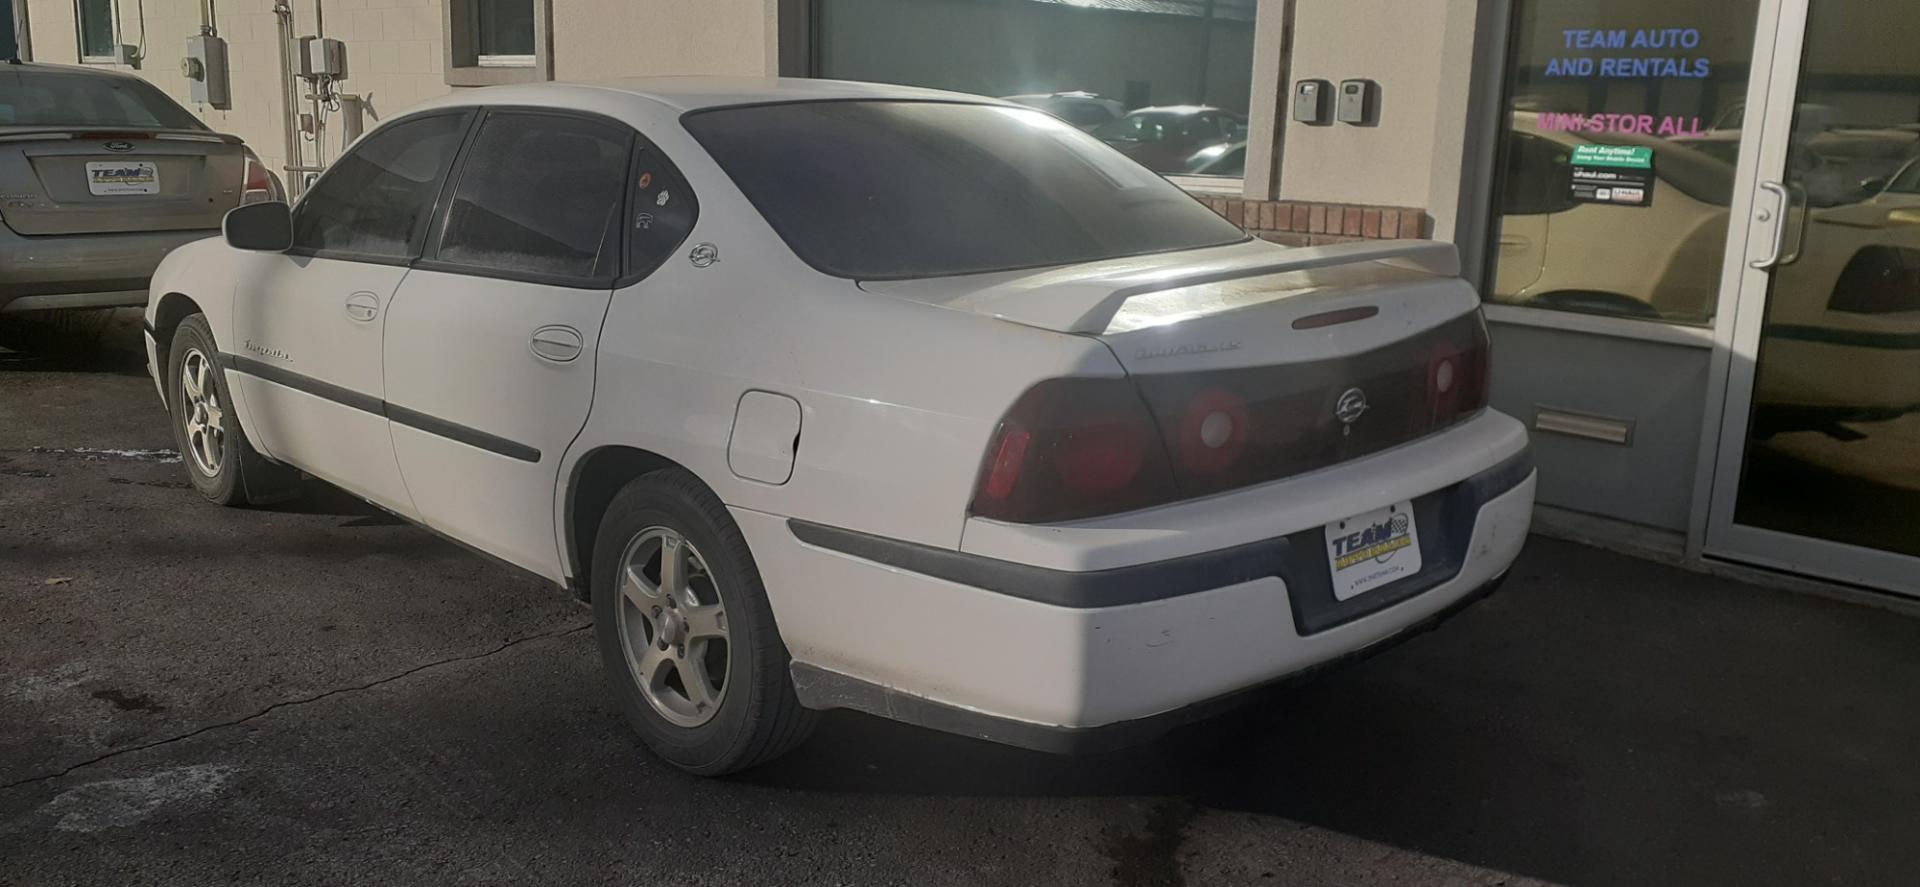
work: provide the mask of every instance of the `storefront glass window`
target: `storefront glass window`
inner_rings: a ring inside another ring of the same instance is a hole
[[[1512,50],[1505,79],[1510,111],[1500,139],[1491,301],[1685,324],[1709,325],[1715,312],[1736,161],[1743,134],[1745,98],[1757,12],[1755,0],[1516,0]]]
[[[815,0],[818,30],[816,73],[823,77],[913,85],[1008,98],[1045,111],[1090,132],[1155,171],[1167,174],[1241,176],[1244,164],[1256,0]]]

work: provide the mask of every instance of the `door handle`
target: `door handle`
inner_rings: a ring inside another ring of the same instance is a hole
[[[349,296],[345,302],[345,309],[349,318],[357,322],[370,322],[377,316],[379,309],[378,297],[374,294],[369,292],[358,292]]]
[[[1791,205],[1789,192],[1782,184],[1772,181],[1761,182],[1758,188],[1777,197],[1777,210],[1771,214],[1763,208],[1755,216],[1756,221],[1773,223],[1771,251],[1767,256],[1750,261],[1750,267],[1756,270],[1769,270],[1778,264],[1785,250],[1788,227],[1786,217]]]
[[[564,363],[576,359],[583,351],[583,339],[578,330],[562,325],[548,325],[535,330],[530,338],[529,345],[531,351],[536,357],[552,362]]]

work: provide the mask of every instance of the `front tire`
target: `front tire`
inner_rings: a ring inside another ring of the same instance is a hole
[[[217,361],[218,352],[210,328],[203,315],[195,314],[182,321],[174,332],[166,365],[168,400],[177,446],[194,488],[213,503],[224,505],[264,504],[288,498],[296,493],[298,475],[290,469],[267,461],[250,444],[232,407],[231,393]]]
[[[721,504],[690,472],[669,468],[632,480],[613,500],[601,522],[593,551],[592,598],[604,674],[624,715],[652,751],[675,766],[698,775],[720,775],[745,769],[782,755],[806,739],[817,715],[800,706],[790,681],[788,652],[779,637],[761,580],[742,533]]]

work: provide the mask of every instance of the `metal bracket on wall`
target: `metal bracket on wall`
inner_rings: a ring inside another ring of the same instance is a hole
[[[1532,427],[1537,431],[1576,437],[1624,446],[1631,446],[1634,434],[1635,420],[1612,417],[1536,405],[1536,413]]]

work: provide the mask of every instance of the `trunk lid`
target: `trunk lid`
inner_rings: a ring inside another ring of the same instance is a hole
[[[217,229],[225,212],[240,203],[248,155],[236,137],[191,130],[119,130],[98,128],[0,127],[0,221],[20,235],[55,235],[208,229]]]
[[[1477,295],[1459,276],[1457,254],[1451,244],[1397,241],[1287,250],[1264,244],[1249,244],[1028,272],[933,280],[862,284],[871,290],[1102,341],[1115,353],[1145,405],[1178,498],[1189,498],[1292,476],[1387,449],[1463,421],[1485,405],[1488,351]]]

